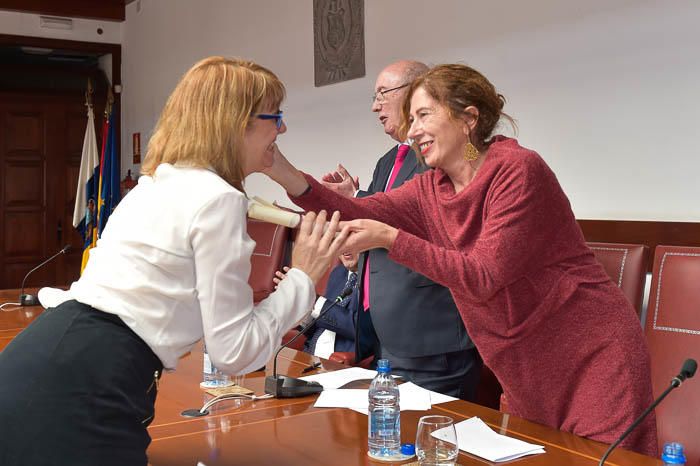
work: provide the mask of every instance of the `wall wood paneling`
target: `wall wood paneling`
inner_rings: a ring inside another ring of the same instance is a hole
[[[579,219],[578,222],[587,241],[643,244],[650,247],[650,257],[654,258],[655,246],[660,245],[667,245],[700,247],[700,223],[696,222],[635,221],[619,220],[599,220]],[[652,261],[648,262],[648,271],[651,272]]]
[[[47,0],[0,0],[0,9],[54,16],[84,18],[114,21],[125,21],[125,0]]]

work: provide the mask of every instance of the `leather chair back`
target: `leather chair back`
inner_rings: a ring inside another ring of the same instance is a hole
[[[652,382],[655,397],[659,396],[670,384],[673,377],[678,374],[684,361],[689,357],[700,361],[700,248],[663,246],[656,246],[649,304],[645,329],[646,338],[651,352]],[[656,409],[659,446],[660,452],[664,442],[677,441],[685,446],[688,466],[700,466],[700,377],[688,380],[667,397]]]
[[[638,316],[641,316],[645,281],[649,254],[649,247],[638,244],[605,243],[595,242],[587,243],[614,283],[620,287],[637,312]]]
[[[289,228],[248,218],[247,223],[247,233],[256,243],[251,260],[251,273],[248,281],[253,290],[254,296],[254,302],[258,302],[266,298],[274,289],[274,284],[272,280],[276,271],[281,269],[285,264],[286,247],[289,236]]]

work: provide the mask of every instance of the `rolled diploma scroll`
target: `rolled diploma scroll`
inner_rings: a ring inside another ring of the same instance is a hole
[[[299,225],[301,218],[300,214],[260,204],[255,202],[250,202],[248,209],[248,216],[251,218],[292,228],[295,228]]]

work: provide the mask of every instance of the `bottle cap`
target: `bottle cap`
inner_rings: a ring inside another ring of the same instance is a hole
[[[388,359],[379,359],[377,363],[377,372],[381,373],[385,373],[390,372],[391,368],[391,365]]]
[[[670,442],[665,444],[664,443],[663,452],[661,458],[665,463],[670,464],[681,464],[681,465],[686,463],[686,457],[685,457],[682,444],[675,442]]]
[[[405,443],[401,445],[401,453],[404,455],[411,456],[415,455],[415,448],[414,444],[410,443]]]

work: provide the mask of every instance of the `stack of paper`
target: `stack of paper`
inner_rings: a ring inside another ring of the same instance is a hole
[[[490,428],[477,416],[455,424],[455,427],[459,449],[492,462],[503,462],[529,455],[544,453],[544,446],[532,444],[496,433]],[[440,431],[435,431],[433,435],[440,438]]]

